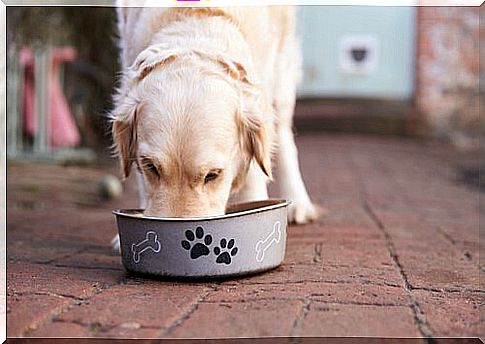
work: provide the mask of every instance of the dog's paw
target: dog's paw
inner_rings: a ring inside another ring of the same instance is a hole
[[[288,212],[288,222],[296,224],[304,224],[315,221],[317,218],[325,212],[323,208],[318,207],[311,203],[311,201],[294,201],[289,205]]]
[[[111,241],[111,243],[113,250],[119,252],[120,250],[120,241],[118,233]]]

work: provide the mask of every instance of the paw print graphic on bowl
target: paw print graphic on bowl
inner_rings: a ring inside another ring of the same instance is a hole
[[[210,251],[208,247],[212,242],[212,237],[209,233],[204,236],[204,231],[202,227],[196,227],[195,234],[193,230],[188,230],[184,233],[187,240],[182,240],[181,245],[185,250],[190,251],[190,255],[191,259],[196,259],[200,257],[209,255]]]
[[[224,238],[220,240],[220,246],[215,247],[214,249],[214,253],[217,257],[216,259],[216,263],[222,264],[223,263],[227,265],[231,264],[232,258],[230,257],[234,257],[237,253],[239,248],[233,246],[235,245],[235,239],[230,239],[228,243]]]

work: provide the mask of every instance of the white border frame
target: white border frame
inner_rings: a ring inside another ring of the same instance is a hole
[[[332,5],[355,6],[458,6],[480,6],[485,0],[184,0],[148,0],[142,7],[220,7],[243,6],[282,5]],[[7,6],[92,6],[113,7],[116,0],[42,0],[1,0]]]
[[[6,268],[6,152],[7,148],[6,141],[6,90],[7,86],[6,75],[6,4],[0,1],[0,75],[6,76],[2,80],[2,85],[0,85],[0,119],[1,123],[0,134],[0,139],[1,143],[0,150],[0,224],[0,235],[1,239],[0,254],[0,341],[3,342],[6,340]]]
[[[160,0],[149,0],[145,7],[217,7],[240,6],[283,5],[334,5],[357,6],[444,6],[448,7],[455,6],[480,6],[485,0],[202,0],[194,1]],[[1,143],[0,150],[0,255],[0,344],[6,340],[7,328],[6,317],[6,201],[6,96],[7,78],[4,76],[0,90],[0,126],[0,139]],[[87,0],[82,2],[77,0],[0,0],[0,75],[6,76],[6,6],[13,6],[89,6],[114,7],[114,0]]]

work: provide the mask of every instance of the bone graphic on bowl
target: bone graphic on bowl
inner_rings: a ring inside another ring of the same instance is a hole
[[[139,263],[141,253],[142,253],[148,250],[151,250],[156,253],[160,252],[161,248],[161,244],[158,239],[158,235],[154,232],[150,231],[146,233],[146,237],[145,240],[141,241],[140,242],[136,244],[132,244],[133,259],[135,263]]]
[[[279,243],[281,238],[281,223],[278,221],[276,221],[273,228],[273,231],[263,240],[258,241],[255,248],[257,253],[256,258],[257,262],[262,262],[264,259],[265,251],[275,243]]]

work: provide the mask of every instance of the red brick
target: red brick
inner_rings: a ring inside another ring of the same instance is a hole
[[[7,242],[8,250],[8,258],[9,262],[24,261],[35,263],[47,263],[74,253],[82,249],[79,245],[76,245],[71,242],[64,240],[57,240],[41,238],[28,233],[23,233],[20,235],[16,233],[9,233]]]
[[[29,295],[7,295],[7,335],[10,337],[22,336],[26,331],[34,330],[49,320],[64,309],[68,307],[73,301],[72,299],[58,296],[44,295]]]
[[[431,245],[439,252],[450,252],[449,256],[458,261],[465,260],[470,260],[473,264],[478,265],[479,261],[479,247],[478,222],[468,226],[463,222],[459,225],[450,223],[443,221],[427,221],[420,218],[414,218],[409,215],[392,215],[388,214],[384,215],[379,214],[392,238],[396,246],[410,248],[418,248],[424,251]]]
[[[424,185],[413,192],[415,193],[411,195],[406,195],[406,199],[408,203],[413,205],[413,206],[422,210],[445,210],[450,214],[444,218],[451,218],[456,214],[468,214],[478,219],[479,194],[470,193],[463,193],[463,190],[454,190],[449,194],[441,196],[430,196],[427,191],[423,196],[423,188],[427,190]],[[408,193],[409,189],[407,189]]]
[[[66,338],[62,337],[56,338],[48,337],[46,338],[10,338],[4,343],[11,344],[29,344],[34,342],[36,344],[56,344],[61,343],[63,344],[67,342],[70,344],[90,344],[94,342],[101,342],[104,344],[118,344],[121,342],[125,344],[152,344],[157,340],[149,339],[125,339],[127,340],[121,338],[115,339],[112,338],[100,339],[90,337],[84,338]],[[173,344],[173,342],[167,341],[167,343]]]
[[[433,292],[422,290],[414,290],[413,293],[420,308],[424,314],[427,322],[434,336],[439,337],[483,337],[485,334],[483,319],[480,319],[480,308],[484,306],[484,299],[482,293],[447,293]]]
[[[369,234],[374,235],[378,233],[376,225],[362,206],[362,202],[360,199],[354,203],[356,204],[331,205],[327,206],[327,213],[318,219],[317,223],[325,225],[326,227],[351,228],[358,230],[358,234],[362,234],[366,235]]]
[[[57,206],[56,213],[51,216],[46,216],[46,210],[7,209],[8,222],[7,223],[7,229],[8,245],[12,244],[13,251],[8,253],[10,258],[15,258],[9,254],[22,257],[22,254],[35,254],[35,252],[29,252],[22,248],[31,245],[40,250],[43,247],[35,246],[40,240],[53,244],[58,243],[58,250],[68,250],[72,248],[77,249],[96,244],[109,247],[111,239],[117,232],[115,220],[110,210],[115,206],[109,206],[93,208],[76,208],[71,205],[65,206]],[[15,244],[17,240],[21,240],[23,246],[17,250]],[[102,231],[96,230],[103,227]]]
[[[420,334],[414,322],[413,316],[409,307],[396,306],[394,307],[386,307],[362,305],[358,306],[315,302],[310,305],[310,309],[303,322],[301,333],[307,336],[321,336],[329,337],[336,336],[340,337],[345,336],[398,337],[419,337]]]
[[[344,136],[305,135],[298,138],[303,173],[312,198],[329,209],[329,213],[312,224],[288,227],[287,257],[280,268],[264,274],[219,282],[191,282],[177,283],[130,276],[125,273],[117,255],[110,250],[109,243],[116,230],[111,208],[137,206],[137,197],[132,178],[128,182],[124,198],[110,203],[96,200],[95,188],[98,179],[106,171],[30,164],[9,168],[9,191],[8,250],[9,332],[48,336],[63,333],[72,336],[124,337],[195,336],[275,335],[333,333],[358,335],[367,329],[370,334],[418,336],[400,274],[389,254],[388,240],[364,205],[368,204],[379,219],[396,251],[398,259],[412,286],[436,290],[452,290],[440,293],[412,290],[433,334],[476,334],[481,329],[476,321],[475,306],[481,303],[479,292],[460,293],[455,290],[480,289],[475,267],[478,263],[478,213],[474,203],[478,192],[456,182],[456,167],[471,159],[464,153],[455,153],[449,146],[397,139]],[[303,322],[295,320],[304,313],[304,301],[311,302],[310,310]],[[42,207],[38,209],[25,209],[28,204]],[[315,255],[315,246],[321,251]]]
[[[364,225],[340,225],[340,226],[321,224],[307,224],[309,225],[291,226],[287,229],[288,240],[288,244],[297,243],[322,243],[335,242],[339,243],[343,241],[354,240],[384,240],[383,234],[375,227],[368,227]]]
[[[480,265],[480,245],[479,240],[475,241],[463,241],[457,242],[456,246],[460,249],[464,256],[476,265]]]
[[[376,305],[404,306],[409,305],[409,297],[402,287],[393,287],[377,285],[368,285],[364,284],[360,285],[348,284],[331,285],[319,292],[313,293],[309,298],[313,300],[329,303],[348,303]]]
[[[447,238],[439,224],[430,224],[409,214],[401,215],[378,212],[378,217],[382,219],[387,231],[390,235],[394,247],[400,263],[407,276],[409,282],[413,287],[438,288],[479,289],[479,270],[476,262],[471,259],[478,254],[478,247],[466,249],[465,242],[455,242],[451,239]],[[468,258],[466,252],[472,252],[475,256],[470,254]],[[475,242],[479,242],[477,236]]]
[[[285,259],[285,263],[290,264],[318,264],[324,266],[347,266],[371,268],[377,268],[393,266],[394,264],[385,242],[381,241],[368,239],[365,245],[362,244],[362,240],[356,239],[343,238],[339,240],[328,240],[324,243],[302,244],[293,242],[288,244]]]
[[[89,330],[89,328],[82,326],[78,324],[62,322],[52,322],[36,330],[29,332],[28,335],[34,337],[65,337],[70,338],[91,337],[93,336],[93,332]]]
[[[103,331],[127,323],[138,323],[146,327],[154,327],[158,328],[167,327],[179,318],[207,291],[207,287],[188,284],[180,284],[157,282],[132,285],[120,284],[90,298],[87,302],[64,313],[58,319],[62,321],[79,323],[88,326],[95,324]]]
[[[108,338],[138,339],[139,338],[158,338],[162,332],[161,329],[155,328],[138,328],[128,327],[133,325],[131,324],[124,324],[124,323],[105,331],[101,331],[96,334],[97,337]]]
[[[48,293],[79,298],[83,298],[98,290],[120,282],[124,275],[122,270],[118,271],[95,269],[84,269],[57,267],[41,264],[32,264],[21,262],[16,262],[7,264],[7,290],[12,293],[21,293],[25,294],[42,293]]]
[[[479,34],[479,7],[439,7],[433,8],[419,7],[418,26],[417,74],[416,102],[419,110],[427,119],[434,129],[443,132],[458,131],[462,134],[468,132],[473,134],[478,124],[478,109],[474,108],[474,104],[478,101],[478,95],[474,94],[472,90],[478,90],[479,82],[479,42],[484,39]],[[452,91],[459,88],[469,89],[469,92]],[[442,54],[443,48],[448,52],[447,57]]]
[[[282,284],[312,282],[350,283],[359,284],[372,283],[378,285],[402,285],[402,279],[398,272],[394,267],[384,266],[377,268],[356,267],[346,266],[314,265],[294,265],[284,264],[274,270],[254,276],[239,279],[235,281],[228,281],[227,284],[256,284],[254,283],[263,284],[278,283]]]
[[[414,288],[432,288],[465,289],[476,290],[480,289],[479,268],[465,257],[461,252],[458,252],[452,247],[441,246],[437,241],[431,251],[429,245],[424,245],[409,243],[401,244],[400,240],[395,242],[396,250],[401,264],[409,282]]]
[[[434,240],[438,237],[443,236],[443,232],[451,235],[457,239],[464,239],[474,241],[478,240],[478,212],[471,218],[468,216],[463,219],[459,217],[453,217],[452,219],[444,218],[439,216],[431,217],[425,214],[414,211],[407,210],[393,211],[385,211],[377,210],[376,215],[383,224],[388,232],[395,238],[409,239],[414,240]]]
[[[276,285],[272,284],[254,285],[228,285],[224,284],[219,287],[217,292],[211,293],[205,300],[205,302],[242,302],[263,300],[302,300],[305,298],[317,301],[340,303],[355,303],[381,305],[409,305],[409,298],[402,287],[395,287],[366,284],[340,283],[321,283],[307,283]]]
[[[63,259],[59,259],[53,262],[58,266],[62,266],[78,268],[88,268],[107,269],[124,271],[124,267],[123,267],[119,253],[113,251],[111,247],[107,247],[106,249],[102,250],[92,250],[87,252],[83,252]]]
[[[279,301],[275,300],[269,301],[265,301],[238,303],[201,303],[189,318],[184,321],[172,331],[167,334],[167,337],[182,338],[223,338],[248,337],[291,336],[294,322],[303,304],[298,301]]]
[[[319,337],[307,337],[299,338],[298,343],[303,344],[321,344],[323,341],[327,344],[426,344],[426,340],[422,338],[407,338],[399,337],[401,338],[379,337],[352,337],[348,336],[346,337],[327,337],[323,338]],[[459,344],[459,342],[453,342],[449,341],[448,344]],[[446,342],[446,340],[444,344],[448,343]]]

